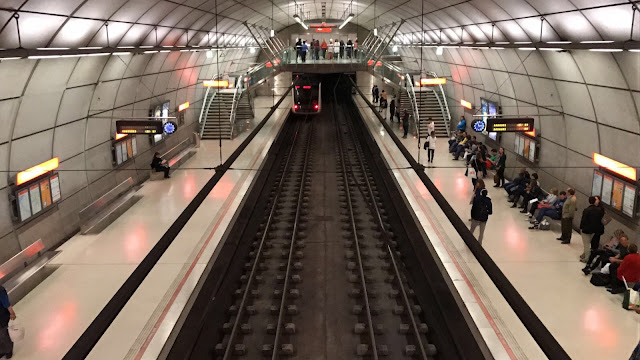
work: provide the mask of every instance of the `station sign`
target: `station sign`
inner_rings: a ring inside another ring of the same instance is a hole
[[[531,132],[534,128],[534,118],[487,118],[487,132]]]
[[[117,120],[116,123],[116,132],[120,134],[163,134],[163,121],[159,120]]]

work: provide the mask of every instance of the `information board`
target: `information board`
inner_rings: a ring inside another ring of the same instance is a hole
[[[615,209],[619,211],[623,210],[622,209],[623,195],[624,187],[624,183],[620,181],[616,180],[614,180],[613,184],[611,200],[611,204],[610,205]]]
[[[29,189],[25,188],[17,192],[17,198],[20,220],[20,221],[24,221],[31,217],[31,212],[29,194]]]
[[[163,130],[163,121],[159,120],[117,120],[116,123],[116,132],[120,134],[162,134]]]
[[[60,180],[58,174],[50,174],[47,176],[38,178],[14,190],[17,212],[15,215],[19,221],[24,221],[34,216],[44,210],[48,208],[61,199]]]
[[[526,132],[531,131],[534,127],[534,118],[488,118],[487,121],[487,131],[492,132]]]
[[[55,175],[50,178],[51,198],[53,202],[57,202],[61,197],[59,179],[58,175]]]
[[[613,178],[605,175],[603,179],[602,190],[602,195],[601,200],[606,204],[610,205],[611,203],[611,195],[613,184]]]
[[[601,197],[602,191],[601,193],[602,188],[603,178],[603,174],[598,171],[594,171],[592,186],[592,190],[591,195],[593,196],[597,196]]]
[[[39,184],[34,184],[29,187],[29,192],[31,208],[32,214],[35,214],[41,211],[42,209],[41,199],[40,194],[40,189]]]
[[[637,196],[636,197],[637,188],[633,186],[626,184],[625,187],[624,192],[622,212],[628,216],[633,217],[634,213],[635,204]]]
[[[46,208],[52,204],[51,193],[49,181],[48,177],[47,179],[42,180],[39,185],[40,186],[41,200],[42,208]]]

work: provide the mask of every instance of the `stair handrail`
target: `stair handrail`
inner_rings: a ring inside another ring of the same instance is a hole
[[[213,93],[208,101],[207,100],[207,95],[209,92],[211,88],[207,86],[207,90],[205,94],[205,100],[206,106],[203,106],[201,111],[200,118],[200,122],[201,126],[200,131],[200,138],[202,139],[208,118],[208,114],[210,106],[214,99],[217,94],[218,94],[219,90],[214,90]],[[205,114],[204,119],[202,119],[203,115],[204,114]]]
[[[242,92],[242,78],[240,78],[236,83],[233,96],[231,112],[229,122],[230,120],[230,124],[231,132],[230,137],[233,138],[233,134],[235,121],[236,117],[237,105],[239,102],[239,97],[241,96]]]
[[[410,101],[412,105],[412,109],[414,113],[414,119],[416,123],[416,126],[418,139],[420,139],[420,120],[417,102],[417,99],[413,83],[412,78],[407,72],[404,76],[405,76],[405,87]]]
[[[446,96],[443,88],[441,84],[438,84],[439,92],[434,90],[434,92],[438,101],[444,120],[447,133],[447,136],[451,136],[450,128],[451,118]],[[435,78],[439,76],[433,71],[427,71],[427,75],[431,76]]]

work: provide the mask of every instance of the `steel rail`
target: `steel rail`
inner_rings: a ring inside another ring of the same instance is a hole
[[[417,324],[413,310],[408,298],[406,289],[402,281],[401,275],[397,265],[397,261],[395,255],[388,242],[386,242],[386,248],[393,266],[398,285],[402,295],[408,315],[411,321],[412,328],[417,341],[422,359],[426,360],[428,359]],[[388,240],[390,238],[381,216],[378,204],[366,171],[364,165],[363,155],[358,146],[354,146],[362,173],[365,180],[366,190],[370,198],[370,207],[373,211],[377,220],[378,224]],[[355,174],[352,169],[352,176],[354,181],[358,186],[359,190],[365,195],[363,190],[356,178]],[[347,126],[351,129],[351,133],[355,135],[355,130],[352,123],[348,122]]]
[[[237,335],[238,329],[246,308],[245,304],[253,282],[255,278],[256,272],[263,250],[269,229],[276,211],[277,204],[283,187],[286,172],[289,167],[296,143],[298,139],[298,133],[300,129],[300,123],[298,123],[291,147],[288,153],[282,175],[278,184],[278,188],[274,197],[269,214],[260,242],[247,282],[244,293],[238,308],[238,313],[235,319],[225,350],[223,357],[224,360],[227,360],[231,358],[234,345],[234,340]]]
[[[310,144],[313,132],[313,122],[310,123],[308,131],[308,136],[304,158],[304,162],[301,179],[300,188],[298,192],[298,198],[291,239],[284,281],[282,295],[276,327],[276,332],[273,347],[272,360],[276,360],[277,358],[284,314],[284,309],[286,301],[287,291],[290,280],[291,266],[300,216],[300,214],[304,196],[305,178],[307,172],[309,156],[311,148],[311,144]]]
[[[358,266],[365,305],[370,338],[374,360],[378,360],[377,348],[376,343],[371,312],[371,307],[368,299],[368,295],[360,248],[357,229],[356,227],[352,201],[348,183],[348,173],[346,167],[346,155],[343,147],[341,134],[340,133],[340,126],[336,125],[336,130],[338,147],[341,158],[342,171],[344,182],[344,186],[346,194],[346,198],[351,222],[351,227],[353,232],[353,236],[357,258]],[[334,100],[334,111],[336,108],[336,103]],[[336,98],[334,88],[334,99]]]

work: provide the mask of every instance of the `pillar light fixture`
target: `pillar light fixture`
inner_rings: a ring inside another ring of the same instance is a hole
[[[272,29],[270,31],[270,37],[274,37],[275,35],[275,31],[276,30]]]
[[[378,32],[377,28],[374,28],[373,31],[374,36],[378,36]]]
[[[341,29],[354,18],[355,15],[352,13],[347,16],[347,17],[343,22],[338,28]]]
[[[294,20],[300,24],[305,30],[308,30],[309,28],[309,26],[305,24],[303,20],[301,19],[299,15],[295,14],[293,16]]]

